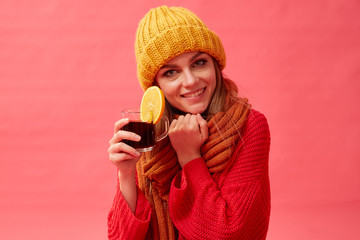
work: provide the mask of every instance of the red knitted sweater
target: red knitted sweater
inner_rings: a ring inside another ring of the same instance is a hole
[[[268,228],[270,212],[270,194],[268,170],[268,165],[270,142],[269,128],[265,116],[252,109],[242,130],[242,136],[232,157],[235,158],[233,165],[221,172],[211,176],[202,158],[195,159],[186,164],[182,170],[173,180],[169,196],[169,210],[171,218],[179,234],[179,239],[265,239]],[[113,204],[108,216],[108,239],[140,239],[144,239],[150,222],[151,210],[150,204],[142,192],[138,189],[137,205],[135,214],[132,213],[121,193],[118,185]]]

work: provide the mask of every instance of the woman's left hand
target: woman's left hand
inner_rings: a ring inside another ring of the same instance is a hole
[[[172,146],[177,154],[178,160],[182,168],[186,163],[192,160],[201,157],[200,151],[201,147],[208,138],[208,128],[206,120],[203,119],[200,114],[195,115],[187,114],[185,116],[181,116],[177,119],[173,120],[170,126],[169,131],[169,136]]]

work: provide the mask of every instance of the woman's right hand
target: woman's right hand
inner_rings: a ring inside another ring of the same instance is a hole
[[[116,122],[114,128],[114,134],[109,142],[110,146],[108,149],[109,155],[109,160],[119,169],[119,174],[124,176],[127,175],[133,175],[136,170],[136,164],[139,159],[141,155],[140,153],[130,146],[121,141],[125,139],[135,141],[140,141],[141,137],[134,133],[122,130],[121,130],[125,125],[129,123],[129,119],[123,118]]]

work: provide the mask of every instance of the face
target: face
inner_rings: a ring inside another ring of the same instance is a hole
[[[216,87],[216,73],[212,57],[206,53],[198,52],[192,52],[188,53],[184,53],[168,61],[158,72],[156,76],[156,83],[162,90],[169,103],[175,108],[184,112],[193,114],[202,113],[207,109]]]

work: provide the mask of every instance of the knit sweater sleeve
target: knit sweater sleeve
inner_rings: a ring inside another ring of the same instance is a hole
[[[242,131],[242,137],[232,157],[236,157],[233,165],[222,173],[216,180],[211,176],[202,158],[195,159],[186,164],[181,172],[173,180],[169,198],[169,209],[171,218],[179,232],[180,238],[193,239],[265,239],[269,223],[270,207],[270,196],[268,170],[268,163],[270,143],[270,137],[269,128],[265,116],[253,109],[249,115],[247,122]]]
[[[137,186],[137,201],[135,215],[131,210],[123,196],[120,190],[119,182],[117,186],[117,191],[113,201],[113,204],[110,211],[108,215],[108,240],[123,240],[144,239],[149,227],[151,213],[151,209],[150,204],[143,193],[142,193]]]

